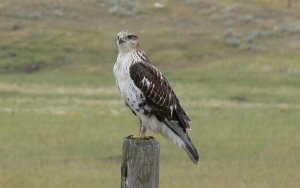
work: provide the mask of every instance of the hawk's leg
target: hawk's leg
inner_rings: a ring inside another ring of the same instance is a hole
[[[147,137],[145,136],[146,130],[147,129],[143,126],[142,125],[141,120],[139,123],[139,136],[142,138]]]
[[[148,140],[154,140],[154,137],[150,136],[146,136],[145,134],[147,129],[142,125],[142,121],[140,119],[139,122],[139,130],[138,135],[131,135],[127,137],[133,139]]]

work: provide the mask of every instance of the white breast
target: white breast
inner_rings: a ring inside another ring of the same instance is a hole
[[[139,88],[136,87],[133,81],[130,76],[129,69],[131,65],[135,62],[136,62],[133,55],[128,53],[129,54],[119,54],[116,62],[113,69],[114,74],[116,81],[116,83],[119,89],[121,95],[124,100],[129,106],[133,111],[137,112],[139,107],[138,108],[138,104],[142,102],[141,95],[142,94]]]
[[[124,54],[126,55],[119,54],[117,58],[117,60],[114,66],[113,71],[116,81],[117,86],[118,86],[122,96],[123,96],[122,94],[126,88],[130,83],[131,79],[130,77],[129,68],[132,63],[129,61],[131,61],[130,54]]]

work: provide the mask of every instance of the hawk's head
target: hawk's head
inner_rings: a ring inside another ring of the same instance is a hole
[[[126,52],[135,51],[140,49],[140,44],[139,39],[137,35],[128,31],[122,31],[117,34],[117,43],[119,51],[120,52]]]

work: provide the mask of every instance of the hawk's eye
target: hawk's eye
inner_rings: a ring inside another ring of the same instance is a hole
[[[138,37],[134,35],[129,35],[128,34],[127,39],[136,39]]]

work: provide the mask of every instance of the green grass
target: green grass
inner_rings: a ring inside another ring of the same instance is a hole
[[[193,121],[191,136],[201,155],[202,163],[199,167],[194,166],[182,151],[161,137],[155,135],[161,144],[161,160],[160,183],[161,187],[180,187],[184,186],[193,187],[296,187],[298,183],[299,169],[299,118],[300,112],[299,97],[300,89],[296,83],[300,81],[298,77],[282,77],[281,73],[271,73],[258,72],[245,75],[245,70],[234,74],[220,69],[213,71],[197,70],[172,71],[167,74]],[[137,128],[137,121],[124,106],[119,97],[117,90],[112,86],[102,83],[99,79],[99,85],[67,85],[40,83],[42,75],[36,76],[39,81],[31,84],[29,80],[24,79],[24,85],[5,85],[2,89],[0,104],[1,104],[0,122],[1,126],[1,164],[2,173],[0,177],[1,184],[10,187],[95,187],[100,184],[106,187],[114,187],[119,185],[119,177],[121,146],[122,138],[135,132]],[[92,75],[90,79],[98,79]]]
[[[162,11],[154,10],[149,2],[144,2],[149,11],[134,19],[130,17],[121,18],[106,14],[107,4],[102,9],[98,3],[90,1],[81,6],[74,4],[68,5],[66,15],[58,19],[47,10],[56,9],[52,1],[43,1],[43,4],[15,0],[2,2],[8,7],[0,12],[0,188],[58,187],[118,187],[120,183],[120,172],[122,139],[129,134],[133,134],[138,130],[137,120],[124,105],[118,92],[112,73],[112,68],[116,57],[115,34],[123,28],[133,28],[142,34],[143,46],[153,63],[159,67],[170,81],[193,123],[190,135],[200,154],[202,162],[200,166],[194,166],[183,151],[160,136],[152,133],[161,144],[160,174],[160,187],[190,187],[255,187],[259,188],[276,187],[299,187],[300,167],[300,85],[299,42],[299,34],[288,36],[267,38],[257,41],[254,45],[262,45],[264,50],[255,51],[225,46],[222,23],[208,22],[208,15],[200,13],[212,2],[186,4],[176,0],[173,5],[168,1],[167,15]],[[272,19],[280,21],[282,13],[290,19],[300,16],[293,11],[289,13],[274,4],[271,10],[278,13],[277,17],[273,15]],[[245,15],[256,6],[252,1],[243,5],[240,13]],[[26,73],[23,68],[33,63],[38,64],[40,69],[31,73]],[[41,11],[42,18],[35,20],[28,19],[28,14],[32,11]],[[198,24],[181,28],[175,25],[182,19]],[[19,29],[13,29],[14,24],[20,24]],[[262,19],[262,24],[270,22]],[[243,25],[239,25],[239,29],[244,29]]]

